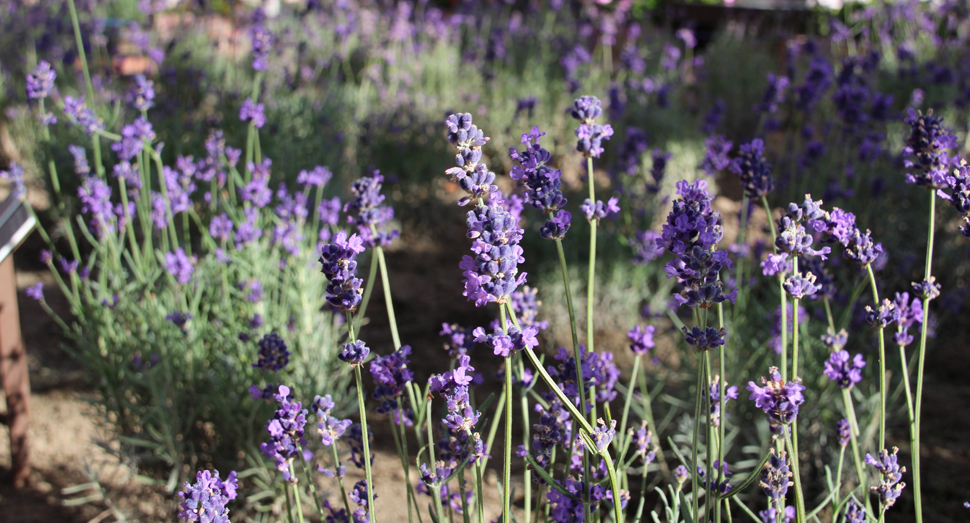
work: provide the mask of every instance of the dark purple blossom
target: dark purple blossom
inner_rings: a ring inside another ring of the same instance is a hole
[[[368,486],[366,480],[359,480],[354,486],[349,495],[350,500],[361,507],[367,507],[368,501]],[[375,499],[378,497],[375,492],[372,497]]]
[[[489,140],[480,129],[472,123],[472,117],[470,113],[451,114],[445,122],[448,129],[448,141],[458,149],[455,166],[445,171],[469,196],[464,197],[459,201],[459,205],[466,205],[473,200],[483,198],[499,190],[494,184],[495,174],[489,171],[486,164],[481,161],[482,157],[481,147]]]
[[[376,170],[371,177],[363,177],[355,181],[351,189],[356,197],[345,205],[343,211],[348,213],[347,219],[348,223],[355,223],[364,245],[369,248],[377,246],[387,247],[400,234],[396,229],[386,230],[386,226],[394,216],[393,207],[381,205],[386,197],[380,193],[384,177]]]
[[[703,161],[698,167],[711,176],[715,176],[720,172],[732,165],[732,161],[729,156],[733,146],[733,142],[729,141],[723,136],[715,134],[710,136],[705,139],[705,155]]]
[[[338,359],[353,366],[361,365],[370,353],[370,350],[362,340],[358,340],[343,344],[342,349],[338,355]]]
[[[56,78],[56,72],[53,70],[48,62],[41,60],[32,72],[26,76],[26,90],[28,99],[43,99],[48,96],[54,87],[54,83]]]
[[[221,479],[218,471],[211,472],[206,470],[197,472],[195,484],[183,483],[186,491],[178,493],[182,501],[179,505],[178,519],[188,522],[209,523],[229,523],[228,515],[229,511],[226,505],[237,497],[238,482],[235,471],[231,472],[225,480]]]
[[[848,419],[842,419],[837,422],[837,428],[840,446],[845,447],[851,440],[851,425]]]
[[[712,426],[719,427],[721,422],[721,394],[724,393],[724,404],[727,405],[728,400],[738,398],[738,386],[728,386],[727,381],[721,382],[720,376],[715,376],[709,388],[710,414],[710,418]]]
[[[184,331],[186,323],[192,318],[191,314],[180,312],[182,311],[174,311],[167,315],[165,319],[171,322],[175,325],[180,329]]]
[[[639,355],[646,354],[649,350],[655,346],[653,336],[656,329],[653,325],[649,325],[645,328],[638,325],[626,333],[630,341],[630,348],[633,353]]]
[[[614,439],[616,432],[615,428],[617,423],[615,419],[611,420],[608,426],[602,418],[597,419],[598,426],[594,428],[593,432],[589,435],[595,444],[597,449],[600,453],[605,452]]]
[[[258,343],[257,362],[252,364],[252,367],[276,372],[285,368],[288,363],[291,354],[283,340],[275,333],[270,333],[263,336]]]
[[[793,484],[792,478],[793,474],[790,467],[788,457],[784,450],[776,453],[775,449],[771,449],[769,458],[761,472],[761,480],[760,485],[769,499],[769,505],[785,498],[789,487]]]
[[[463,295],[480,307],[490,302],[501,304],[508,302],[512,293],[525,282],[526,273],[519,273],[518,264],[524,262],[523,251],[519,245],[523,232],[511,214],[499,204],[479,205],[467,214],[468,237],[474,239],[472,250],[476,257],[465,255],[459,265],[465,277]]]
[[[625,138],[619,156],[619,161],[622,171],[631,176],[636,174],[640,167],[642,155],[646,152],[648,146],[646,133],[638,127],[627,127]]]
[[[599,158],[603,151],[602,140],[608,140],[613,134],[613,129],[609,124],[603,125],[595,123],[595,119],[599,117],[602,113],[601,103],[599,99],[593,96],[583,96],[575,100],[571,113],[573,117],[581,122],[576,131],[577,141],[577,150],[585,157]]]
[[[253,23],[249,31],[249,35],[252,45],[252,53],[253,57],[252,66],[255,71],[265,71],[267,68],[267,60],[270,51],[275,41],[275,37],[265,26],[261,21]]]
[[[260,445],[261,453],[274,460],[277,470],[281,473],[283,480],[292,483],[298,482],[296,476],[291,474],[292,460],[297,457],[306,458],[299,453],[299,446],[305,446],[304,432],[307,410],[302,408],[301,402],[291,402],[290,388],[284,385],[279,385],[278,392],[273,398],[280,404],[266,427],[270,435],[270,440]]]
[[[546,134],[541,132],[537,126],[533,126],[529,133],[522,134],[521,141],[526,147],[520,152],[513,148],[509,149],[510,157],[520,165],[513,166],[510,174],[511,178],[518,181],[525,186],[525,203],[530,204],[544,214],[554,213],[562,208],[567,202],[561,191],[561,172],[546,165],[551,159],[551,153],[540,145],[539,139]]]
[[[898,448],[893,447],[891,455],[886,449],[880,451],[878,459],[867,453],[865,457],[865,463],[874,467],[882,475],[880,485],[871,487],[870,490],[879,496],[881,509],[885,511],[895,503],[906,484],[901,482],[902,476],[906,471],[906,467],[900,467],[897,459]]]
[[[658,245],[658,239],[661,238],[661,234],[652,230],[638,231],[634,237],[629,238],[629,245],[636,250],[633,257],[633,263],[639,265],[643,265],[663,255],[665,249]]]
[[[718,329],[714,327],[706,327],[694,326],[689,329],[685,326],[681,328],[685,336],[685,341],[699,352],[700,351],[716,349],[725,343],[726,330],[724,328]]]
[[[44,300],[44,296],[43,291],[44,286],[43,282],[37,282],[30,286],[25,289],[25,294],[29,297],[39,302]]]
[[[794,421],[798,413],[799,407],[805,400],[802,392],[805,388],[797,377],[787,382],[781,379],[781,375],[776,367],[770,367],[769,372],[769,378],[761,377],[763,387],[759,387],[752,380],[746,388],[751,392],[749,399],[755,402],[756,406],[764,410],[767,415],[772,429],[776,429],[781,425],[788,425]]]
[[[812,296],[821,288],[816,283],[816,276],[810,272],[803,274],[795,274],[786,279],[783,284],[785,291],[793,298],[797,300]]]
[[[213,217],[210,222],[209,233],[211,237],[218,240],[221,242],[226,242],[231,238],[233,227],[233,223],[226,213],[224,212],[219,215]]]
[[[596,352],[588,353],[583,344],[579,345],[581,357],[584,385],[586,391],[595,388],[595,401],[600,402],[612,401],[618,395],[614,388],[616,382],[620,376],[620,372],[613,360],[613,354],[609,352],[600,353]],[[555,357],[556,366],[548,365],[547,370],[568,397],[578,404],[579,398],[577,382],[576,362],[572,352],[560,346]],[[587,412],[593,408],[590,402],[586,407]],[[593,401],[594,398],[587,398],[587,401]]]
[[[779,104],[785,103],[785,94],[790,82],[789,78],[785,76],[777,76],[772,73],[767,73],[768,86],[763,94],[761,102],[755,106],[756,110],[765,113],[777,113]]]
[[[942,126],[943,118],[933,114],[932,109],[925,115],[910,108],[905,122],[911,126],[911,132],[902,153],[913,158],[906,160],[905,167],[919,170],[914,173],[907,173],[905,182],[932,189],[937,189],[945,184],[945,179],[950,161],[948,151],[958,147],[957,136]]]
[[[901,311],[897,308],[896,304],[888,299],[884,299],[882,303],[875,310],[870,306],[866,305],[866,321],[871,324],[884,328],[899,321],[901,316]]]
[[[345,231],[339,231],[333,242],[322,247],[320,261],[322,265],[322,271],[326,276],[329,282],[327,289],[327,299],[330,304],[343,310],[354,311],[362,299],[362,280],[356,277],[356,255],[364,251],[363,241],[356,233],[348,237]]]
[[[561,240],[569,230],[571,223],[571,213],[563,209],[559,209],[556,213],[555,217],[546,221],[539,231],[542,238],[550,240]]]
[[[911,300],[909,293],[904,292],[895,294],[894,305],[899,312],[898,329],[894,336],[894,339],[897,345],[905,347],[912,343],[914,339],[909,330],[914,324],[918,323],[922,324],[923,318],[923,305],[920,299],[913,297]]]
[[[844,515],[845,517],[845,523],[865,523],[866,521],[865,509],[853,499],[850,499],[847,504]]]
[[[738,155],[728,167],[733,172],[739,176],[747,196],[753,200],[757,200],[773,191],[773,181],[771,175],[771,165],[764,159],[764,143],[762,139],[757,138],[740,146]]]
[[[413,381],[414,377],[413,372],[408,368],[411,346],[405,345],[396,351],[386,356],[376,356],[369,365],[369,369],[374,379],[375,387],[372,397],[381,403],[377,410],[380,414],[391,414],[396,424],[401,422],[399,408],[399,401],[405,391],[406,384]],[[403,422],[409,425],[414,422],[406,415]]]
[[[824,345],[834,351],[839,351],[847,344],[848,338],[848,334],[845,329],[841,329],[838,333],[835,333],[830,326],[826,333],[821,336],[821,339]]]
[[[836,382],[842,389],[850,389],[862,380],[861,369],[865,367],[866,363],[862,355],[857,353],[850,361],[850,353],[844,349],[831,353],[825,364],[824,374],[832,381]]]

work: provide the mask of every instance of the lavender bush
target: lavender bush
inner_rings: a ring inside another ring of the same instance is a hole
[[[912,491],[911,518],[921,522],[925,508],[919,458],[925,356],[949,310],[960,311],[964,290],[953,275],[965,270],[970,170],[962,159],[967,99],[966,13],[954,5],[931,6],[908,2],[869,7],[830,21],[828,38],[789,39],[780,65],[744,34],[725,32],[703,49],[689,27],[668,36],[634,19],[630,3],[509,7],[500,16],[468,6],[446,11],[428,3],[306,3],[285,16],[241,9],[244,45],[229,37],[229,52],[188,24],[163,52],[158,35],[129,25],[129,40],[159,68],[130,78],[107,73],[99,59],[101,29],[67,0],[79,72],[72,87],[63,55],[40,45],[22,74],[30,119],[20,119],[21,141],[37,143],[34,169],[48,180],[61,226],[44,234],[52,248],[42,256],[71,305],[74,320],[57,318],[94,376],[131,452],[166,465],[168,489],[191,477],[182,464],[244,468],[226,479],[204,470],[181,494],[180,520],[226,522],[237,490],[251,491],[234,521],[276,509],[291,521],[374,521],[382,487],[374,481],[373,425],[386,419],[406,478],[407,521],[485,521],[488,461],[498,460],[499,521],[734,521],[881,521],[898,513],[897,500]],[[398,219],[410,225],[434,207],[427,195],[449,191],[464,212],[469,252],[453,256],[465,279],[454,289],[495,320],[486,325],[443,324],[448,357],[426,381],[409,369],[414,352],[397,328],[385,249],[400,241],[389,193],[397,195]],[[392,347],[371,346],[366,311],[374,286],[382,286]],[[493,396],[476,369],[492,359],[502,364]],[[144,2],[145,27],[166,16],[167,5]],[[752,59],[729,69],[721,61],[750,46]],[[24,170],[12,165],[3,174],[22,195]],[[365,479],[350,486],[345,461],[363,470]],[[627,332],[628,343],[609,342],[609,331]]]

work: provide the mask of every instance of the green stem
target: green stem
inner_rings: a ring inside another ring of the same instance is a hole
[[[303,461],[303,467],[310,491],[311,495],[313,498],[317,511],[318,515],[322,521],[325,521],[325,517],[321,503],[316,491],[316,487],[310,472],[309,465],[304,459]],[[298,451],[302,460],[303,458],[303,449],[299,442],[297,442]],[[291,462],[291,475],[293,472]]]
[[[369,444],[369,435],[367,427],[366,414],[366,409],[363,392],[363,386],[360,365],[354,365],[355,376],[357,385],[358,407],[359,407],[362,438],[363,455],[365,467],[365,475],[367,483],[367,488],[368,506],[367,506],[369,521],[372,523],[376,523],[375,514],[374,499],[373,495],[374,491],[374,485],[372,477],[372,469]]]
[[[640,363],[642,358],[642,354],[635,354],[634,363],[630,381],[630,385],[625,396],[623,409],[621,417],[620,426],[618,433],[620,436],[620,441],[624,439],[629,440],[631,436],[626,434],[627,423],[629,411],[631,405],[634,387],[633,385],[639,374]],[[624,447],[618,443],[618,448]]]
[[[886,363],[884,329],[881,325],[878,330],[879,350],[879,360],[880,370],[879,374],[880,388],[880,411],[879,440],[878,449],[885,449],[885,433],[887,406],[887,399],[888,393],[886,379]],[[874,307],[878,309],[880,305],[879,296],[875,278],[871,264],[866,266],[869,276],[874,302]]]
[[[692,516],[696,522],[699,518],[699,495],[700,485],[698,480],[697,461],[699,441],[701,409],[703,400],[702,392],[704,388],[704,370],[702,366],[698,371],[695,399],[695,411],[693,432],[692,439],[691,464],[690,462],[692,486]]]
[[[406,436],[403,429],[403,423],[399,425],[394,423],[393,419],[390,419],[391,427],[391,432],[399,455],[405,478],[407,499],[408,517],[408,522],[413,523],[413,504],[416,505],[416,501],[413,501],[414,494],[412,488],[410,480]],[[399,400],[398,409],[398,413],[399,419],[403,421],[405,414]]]
[[[782,427],[784,434],[786,447],[787,445],[793,475],[795,494],[796,522],[806,522],[805,513],[804,494],[801,483],[798,460],[797,455],[794,454],[794,450],[791,439],[788,433],[787,427]]]
[[[395,350],[399,349],[401,346],[393,304],[385,258],[383,248],[378,245],[375,249],[381,275],[385,300],[390,327]],[[371,226],[376,238],[376,232],[373,225]]]
[[[913,419],[911,423],[911,452],[914,499],[917,523],[922,523],[922,507],[920,461],[920,428],[924,370],[929,314],[929,300],[924,300],[923,307],[923,318],[920,335],[920,343],[917,368],[917,380]],[[932,266],[932,258],[935,230],[935,223],[936,195],[935,191],[929,191],[930,201],[930,213],[928,229],[928,238],[925,267],[924,280],[927,284],[931,284]]]
[[[594,322],[593,309],[595,289],[596,244],[598,219],[594,217],[590,222],[590,249],[588,271],[587,294],[586,313],[587,311],[587,324],[586,328],[587,340],[587,352],[590,353],[594,352]],[[590,200],[595,206],[595,187],[592,157],[587,157],[587,166],[589,181]],[[577,357],[577,368],[581,367],[579,359]]]
[[[843,389],[843,400],[850,425],[850,432],[852,449],[854,464],[860,485],[864,490],[866,487],[866,476],[860,452],[858,439],[861,435],[851,396],[850,389]],[[870,497],[867,492],[864,492],[865,504],[867,513],[872,513]]]
[[[343,481],[343,476],[336,474],[343,504],[348,515],[352,514],[347,497]],[[335,472],[339,470],[340,462],[337,450],[336,445],[332,443],[331,447],[333,455]]]
[[[358,322],[357,329],[360,330],[365,319],[367,310],[375,283],[378,265],[374,256],[372,257],[370,263],[369,273],[361,303],[358,309]]]
[[[300,496],[299,489],[296,482],[290,484],[293,492],[294,502],[299,522],[304,523],[304,518]],[[289,463],[290,475],[295,478],[295,472],[294,467],[292,459]]]
[[[504,444],[505,460],[503,466],[503,522],[507,523],[511,521],[511,472],[512,450],[512,405],[513,389],[512,376],[513,370],[511,354],[505,358],[505,392],[507,400],[505,407],[505,437]],[[506,312],[506,307],[500,306],[500,313],[501,325],[504,332],[508,331],[508,324]]]

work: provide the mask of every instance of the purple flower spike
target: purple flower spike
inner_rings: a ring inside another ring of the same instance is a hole
[[[729,169],[740,177],[744,189],[748,197],[753,200],[757,200],[773,191],[773,181],[771,175],[771,165],[764,159],[764,143],[762,139],[756,138],[749,143],[741,145],[739,155],[731,162]]]
[[[39,302],[43,302],[44,298],[43,290],[44,286],[43,282],[36,282],[35,284],[30,286],[25,289],[25,294],[29,297]]]
[[[265,335],[258,343],[259,350],[257,355],[258,361],[252,364],[252,367],[276,372],[286,367],[289,361],[290,354],[284,341],[275,333],[270,333]]]
[[[406,384],[413,381],[414,377],[413,372],[408,368],[411,346],[405,345],[396,351],[386,356],[378,356],[373,359],[369,366],[370,371],[374,379],[375,385],[375,390],[372,397],[380,402],[377,412],[383,414],[391,414],[395,423],[411,425],[414,421],[407,415],[409,411],[405,410],[405,420],[400,420],[399,399],[404,393]]]
[[[776,454],[775,449],[771,449],[769,459],[761,473],[762,477],[760,485],[769,499],[769,504],[785,498],[789,487],[793,484],[792,478],[793,474],[790,468],[788,457],[784,450]]]
[[[84,97],[77,98],[70,96],[64,96],[64,111],[72,123],[80,127],[86,134],[90,135],[98,132],[104,129],[103,122],[97,117],[93,111],[84,104]]]
[[[685,335],[685,341],[690,345],[695,347],[697,351],[710,350],[716,349],[725,343],[726,329],[723,328],[719,329],[712,327],[703,328],[698,326],[693,326],[690,330],[686,326],[681,328]]]
[[[561,240],[569,229],[571,224],[571,213],[563,209],[559,209],[556,214],[555,217],[546,221],[539,231],[542,238],[550,240]]]
[[[26,80],[26,90],[28,99],[43,99],[48,96],[53,88],[57,73],[53,70],[48,62],[41,60],[33,72],[27,75]]]
[[[905,160],[905,167],[919,169],[919,172],[906,174],[906,182],[930,189],[938,189],[943,185],[950,160],[948,151],[958,147],[957,136],[942,126],[943,118],[933,114],[932,109],[925,115],[911,108],[905,121],[911,128],[911,133],[903,150],[903,154],[914,158]]]
[[[344,207],[344,212],[348,213],[347,219],[348,223],[355,223],[365,246],[371,248],[378,246],[387,247],[399,234],[399,230],[385,230],[387,223],[394,218],[393,207],[381,205],[385,198],[381,191],[384,177],[380,175],[379,171],[375,171],[371,177],[363,177],[354,182],[352,188],[355,198],[347,203]]]
[[[845,523],[866,523],[865,509],[853,499],[850,499],[846,506],[845,515]]]
[[[711,176],[715,176],[720,172],[728,168],[733,163],[729,156],[734,144],[721,135],[712,135],[705,139],[705,155],[703,160],[699,167],[706,173]]]
[[[465,288],[463,295],[480,307],[490,302],[501,304],[508,302],[513,292],[521,285],[525,283],[526,273],[518,273],[518,264],[524,262],[523,250],[519,243],[522,237],[523,231],[518,225],[517,220],[499,204],[481,205],[468,213],[466,220],[469,229],[468,237],[474,239],[471,249],[476,257],[464,256],[459,266],[463,271]]]
[[[237,497],[238,482],[235,471],[231,472],[224,481],[220,477],[219,472],[201,471],[197,473],[195,484],[185,483],[186,492],[179,492],[179,496],[183,501],[179,506],[178,518],[187,522],[210,523],[229,523],[227,503]]]
[[[362,299],[362,280],[355,277],[357,265],[356,255],[364,251],[363,239],[355,233],[349,237],[345,231],[339,231],[332,243],[322,246],[320,259],[322,270],[329,282],[327,289],[327,299],[330,304],[343,310],[354,311]]]
[[[655,346],[653,336],[656,329],[653,325],[648,325],[645,329],[638,325],[629,330],[627,334],[630,341],[630,348],[634,354],[641,355],[646,354],[649,350]]]
[[[738,398],[738,386],[729,386],[726,381],[721,384],[720,376],[715,376],[713,381],[710,385],[709,391],[710,405],[710,417],[712,426],[719,427],[721,420],[721,394],[724,393],[724,404],[727,405],[728,400]]]
[[[335,406],[330,394],[322,397],[316,396],[311,407],[318,420],[317,429],[319,435],[324,446],[330,446],[334,444],[337,439],[343,435],[352,424],[350,419],[341,420],[331,415],[331,411]],[[338,469],[343,468],[337,463]]]
[[[858,353],[850,362],[850,355],[848,351],[841,350],[831,354],[829,358],[825,363],[825,367],[824,374],[829,377],[829,380],[837,383],[842,389],[851,389],[853,385],[862,381],[861,370],[866,364],[862,355]]]
[[[838,435],[839,439],[839,443],[841,447],[845,447],[850,442],[851,438],[851,425],[848,419],[841,419],[837,424]]]
[[[254,103],[251,99],[247,98],[244,101],[240,109],[239,118],[243,123],[251,123],[258,129],[263,127],[267,121],[264,112],[264,105],[261,103]]]
[[[513,148],[509,149],[510,157],[519,164],[513,167],[510,173],[511,178],[518,181],[526,187],[525,202],[532,205],[543,214],[553,213],[562,208],[567,202],[561,191],[561,171],[553,169],[547,165],[551,158],[551,153],[540,145],[539,140],[545,133],[540,132],[538,127],[534,126],[530,132],[522,135],[522,143],[526,145],[525,149],[520,152]]]
[[[278,394],[274,395],[275,400],[280,404],[266,427],[270,435],[270,441],[260,444],[260,449],[262,453],[274,460],[277,470],[281,473],[283,480],[292,483],[298,482],[296,476],[290,473],[291,462],[295,458],[300,457],[299,446],[305,446],[304,432],[307,410],[303,409],[301,402],[291,402],[290,388],[281,384],[278,389]]]
[[[370,350],[362,340],[357,340],[353,342],[344,344],[341,351],[338,355],[338,359],[353,366],[361,365],[369,354]]]
[[[135,75],[135,83],[132,87],[127,96],[128,102],[137,110],[141,112],[146,111],[154,107],[154,102],[155,94],[153,81],[149,80],[142,74]]]
[[[24,170],[18,163],[11,163],[8,171],[0,171],[0,179],[9,180],[11,187],[11,193],[15,198],[22,199],[26,198],[27,190],[24,181]],[[110,188],[109,190],[109,197],[110,195]]]
[[[885,511],[895,503],[906,484],[902,482],[902,474],[906,472],[906,467],[899,467],[897,455],[899,448],[893,447],[891,455],[886,449],[880,451],[878,460],[868,453],[865,455],[865,463],[871,465],[881,474],[882,478],[880,485],[871,487],[870,490],[879,496],[882,511]]]
[[[757,407],[763,409],[768,416],[771,428],[775,431],[781,426],[791,424],[798,414],[799,407],[805,400],[802,391],[806,388],[800,384],[800,379],[796,377],[791,381],[785,382],[782,378],[776,367],[770,367],[769,372],[770,378],[761,377],[763,387],[759,387],[753,381],[748,384],[747,388],[751,393],[749,399],[755,402]]]
[[[456,166],[445,171],[458,185],[470,195],[460,199],[459,204],[463,206],[476,199],[484,198],[499,190],[494,184],[495,174],[489,171],[485,163],[481,162],[482,156],[481,147],[489,140],[479,128],[472,124],[472,116],[468,113],[451,114],[445,122],[448,129],[448,141],[457,148]]]
[[[618,205],[618,198],[612,196],[605,205],[602,201],[598,200],[594,204],[588,197],[580,207],[589,222],[594,219],[598,222],[603,218],[619,213],[620,209]]]
[[[185,284],[189,282],[194,271],[193,262],[186,254],[182,248],[177,248],[175,252],[170,252],[165,254],[165,268],[176,280],[180,284]]]
[[[571,113],[573,117],[581,122],[575,133],[578,139],[577,144],[577,150],[585,157],[599,158],[603,151],[602,144],[603,140],[608,140],[613,134],[613,129],[609,124],[603,125],[594,122],[602,113],[601,101],[593,96],[583,96],[575,101]]]
[[[590,436],[594,442],[598,451],[602,453],[606,451],[613,440],[616,432],[615,429],[617,422],[614,418],[608,426],[603,419],[599,418],[597,421],[598,425]]]
[[[881,328],[884,328],[899,321],[901,316],[901,311],[897,308],[895,303],[885,298],[882,304],[879,305],[878,309],[874,309],[870,306],[866,306],[866,321]]]
[[[815,284],[816,276],[810,272],[803,274],[795,274],[785,280],[783,287],[790,296],[795,299],[802,299],[814,295],[821,287]]]

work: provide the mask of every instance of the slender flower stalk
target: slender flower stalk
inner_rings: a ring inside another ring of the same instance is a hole
[[[916,375],[916,387],[911,425],[911,459],[916,523],[922,523],[922,508],[920,454],[921,447],[920,442],[921,412],[924,375],[925,357],[929,316],[929,304],[931,291],[927,290],[924,294],[922,325],[920,331],[920,342]],[[928,223],[928,229],[924,279],[925,284],[932,285],[932,260],[935,231],[936,194],[930,190],[930,213]],[[908,374],[904,377],[908,381]],[[884,444],[879,446],[884,449]]]

